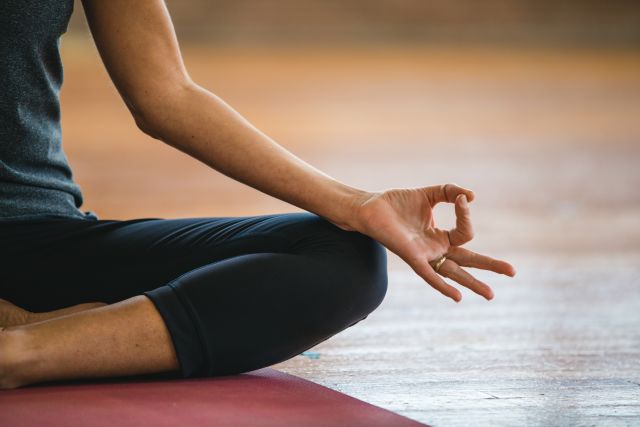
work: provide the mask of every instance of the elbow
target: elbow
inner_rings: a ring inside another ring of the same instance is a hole
[[[171,128],[173,123],[177,120],[178,112],[185,104],[191,84],[190,82],[183,82],[170,85],[166,85],[161,88],[148,88],[141,91],[141,93],[130,99],[124,99],[138,128],[144,133],[152,138],[162,140],[164,136]]]
[[[154,139],[161,139],[160,132],[156,129],[158,125],[155,125],[156,121],[154,120],[153,115],[145,114],[141,111],[137,110],[131,112],[136,125],[140,131]]]

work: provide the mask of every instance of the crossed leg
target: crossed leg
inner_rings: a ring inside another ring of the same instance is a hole
[[[386,254],[380,244],[361,234],[341,230],[309,212],[248,217],[174,220],[134,220],[126,222],[108,221],[93,224],[60,222],[54,227],[32,231],[31,235],[45,236],[38,241],[44,271],[55,270],[73,247],[73,257],[81,257],[87,244],[98,245],[92,256],[87,256],[82,280],[63,275],[58,276],[72,292],[67,294],[37,281],[35,287],[41,294],[0,287],[0,296],[13,295],[32,311],[54,309],[33,323],[8,326],[0,332],[0,388],[11,388],[37,382],[77,378],[135,375],[170,371],[183,376],[213,375],[242,372],[270,365],[291,357],[363,319],[380,304],[386,291]],[[107,301],[108,305],[60,307],[64,301],[83,304],[92,301]],[[3,241],[22,242],[20,234],[5,234]],[[102,270],[100,261],[105,257],[119,261]],[[102,278],[99,286],[89,286],[92,278]]]
[[[30,324],[4,327],[0,334],[0,388],[13,388],[36,382],[77,378],[124,376],[176,370],[178,366],[174,348],[165,324],[151,301],[146,296],[137,296],[114,304],[88,309]]]

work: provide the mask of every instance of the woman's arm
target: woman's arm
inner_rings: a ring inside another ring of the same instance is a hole
[[[186,71],[168,12],[162,0],[131,1],[127,0],[84,0],[83,4],[94,39],[107,70],[142,131],[199,160],[220,172],[265,193],[322,216],[342,228],[354,231],[356,216],[354,210],[367,196],[367,192],[341,183],[295,156],[256,128],[217,96],[193,82]]]
[[[472,230],[467,202],[474,199],[473,191],[450,184],[426,187],[369,192],[346,185],[321,172],[292,154],[253,126],[217,96],[195,84],[185,69],[169,14],[162,0],[83,0],[90,28],[103,61],[113,81],[141,130],[188,154],[224,174],[272,196],[319,215],[346,230],[354,230],[370,236],[401,257],[422,278],[441,293],[457,301],[461,299],[460,291],[444,282],[440,275],[450,278],[488,299],[494,297],[491,289],[459,266],[480,268],[512,276],[516,272],[511,265],[458,247],[472,239]],[[457,226],[451,231],[437,229],[431,210],[439,202],[455,203]],[[447,259],[436,272],[430,263],[446,254]]]

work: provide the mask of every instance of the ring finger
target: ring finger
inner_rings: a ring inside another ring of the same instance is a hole
[[[512,265],[505,261],[495,259],[488,256],[477,253],[461,247],[451,246],[447,253],[447,257],[461,266],[462,266],[487,270],[513,277],[515,274],[515,269]]]
[[[466,287],[476,293],[482,296],[488,300],[492,299],[494,295],[490,287],[477,279],[460,267],[457,263],[450,259],[446,259],[442,264],[438,270],[438,273],[457,282],[461,285]]]

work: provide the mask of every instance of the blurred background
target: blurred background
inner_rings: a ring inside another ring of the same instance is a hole
[[[365,321],[285,364],[281,368],[425,422],[453,425],[538,425],[547,423],[617,425],[640,417],[640,86],[640,1],[466,0],[167,0],[192,79],[223,98],[254,124],[298,156],[332,176],[351,185],[370,190],[454,182],[474,189],[478,199],[471,205],[477,237],[468,247],[513,262],[519,273],[513,280],[479,272],[477,276],[493,286],[497,298],[489,304],[465,289],[462,304],[454,306],[429,288],[403,262],[389,252],[390,291],[382,306]],[[83,209],[95,211],[101,219],[249,215],[300,210],[228,178],[176,150],[139,132],[103,69],[77,2],[72,23],[62,43],[66,82],[62,93],[64,146],[85,198]],[[437,217],[444,227],[453,224],[450,208],[438,207]]]
[[[487,0],[480,2],[472,0],[445,1],[440,0],[220,0],[167,0],[168,5],[181,40],[191,42],[220,43],[240,42],[268,44],[317,43],[366,43],[440,43],[463,42],[501,44],[530,44],[622,46],[638,47],[640,43],[640,8],[635,0],[614,0],[605,2],[594,0]],[[78,14],[72,25],[75,32],[84,30],[82,15]]]

